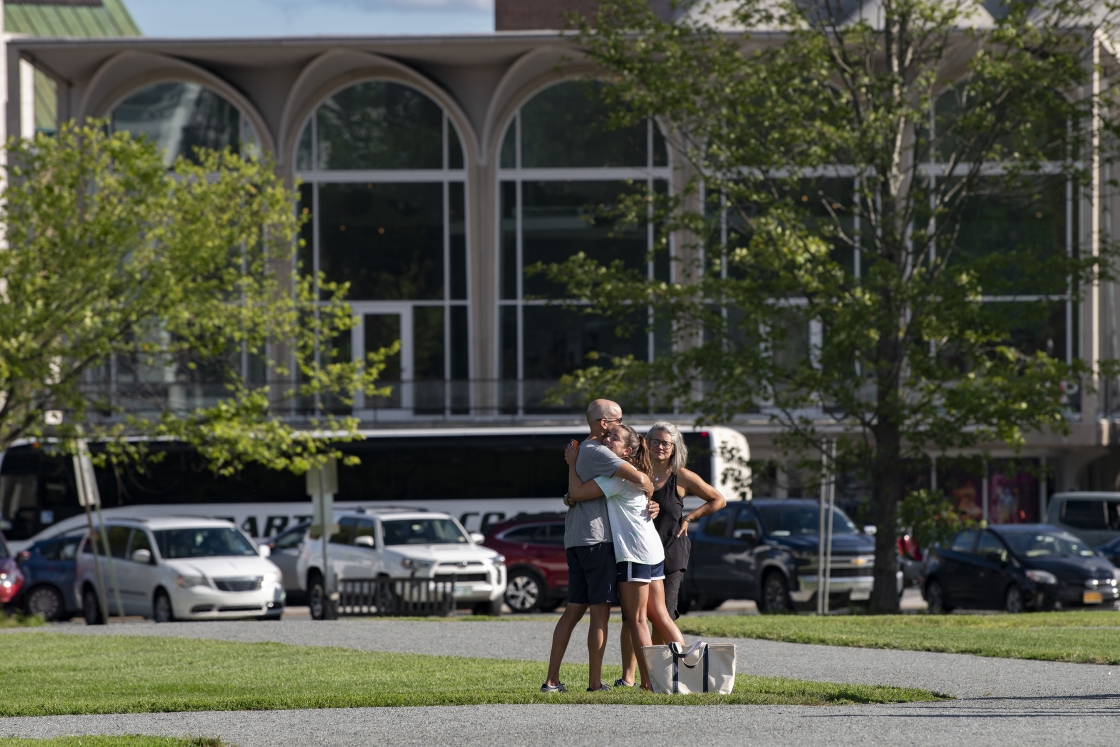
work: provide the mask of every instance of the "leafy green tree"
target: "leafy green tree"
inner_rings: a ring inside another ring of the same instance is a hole
[[[1043,429],[1066,431],[1072,382],[1090,390],[1101,366],[1065,357],[1065,298],[1110,277],[1116,249],[1101,233],[1067,251],[1065,233],[1078,237],[1078,222],[1066,226],[1066,190],[1099,187],[1093,168],[1110,157],[1115,125],[1097,115],[1113,104],[1115,90],[1100,60],[1116,18],[1111,5],[1083,0],[990,3],[971,0],[884,0],[862,17],[858,3],[754,0],[692,5],[674,23],[660,20],[643,0],[604,0],[595,18],[579,27],[578,43],[614,86],[603,89],[618,106],[615,127],[656,116],[670,134],[686,186],[670,198],[652,195],[603,208],[638,224],[653,219],[661,229],[661,252],[673,244],[674,282],[649,279],[644,268],[601,265],[578,253],[566,262],[531,268],[563,283],[588,313],[614,315],[624,327],[636,307],[651,309],[651,328],[672,339],[654,362],[619,359],[590,366],[564,380],[565,389],[681,408],[711,423],[753,412],[779,425],[781,448],[817,461],[825,436],[838,440],[838,467],[869,485],[877,530],[873,610],[895,611],[895,531],[906,460],[926,451],[1024,444],[1027,433]]]
[[[1,217],[6,245],[0,252],[0,450],[20,439],[47,439],[66,450],[80,436],[106,442],[101,458],[141,458],[144,441],[128,437],[172,437],[196,445],[217,471],[229,474],[248,461],[300,472],[336,453],[335,440],[356,437],[357,422],[327,415],[310,423],[329,438],[293,428],[284,418],[293,402],[331,394],[344,399],[360,389],[373,393],[387,350],[359,364],[318,350],[316,342],[346,334],[354,323],[341,286],[320,282],[319,297],[310,276],[298,273],[294,260],[300,221],[293,196],[268,162],[242,159],[230,152],[201,151],[167,169],[156,145],[125,133],[109,134],[97,123],[82,125],[64,124],[56,135],[9,141]],[[109,385],[111,368],[117,369],[116,387]]]
[[[908,493],[899,506],[899,529],[908,530],[923,552],[937,544],[948,545],[954,536],[963,529],[974,528],[979,525],[977,521],[959,512],[953,499],[940,490],[921,489]]]

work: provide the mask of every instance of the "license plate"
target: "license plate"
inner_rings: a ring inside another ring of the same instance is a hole
[[[856,590],[851,592],[850,591],[849,599],[853,601],[865,601],[870,598],[871,592],[869,591],[864,591]]]
[[[1097,604],[1102,603],[1103,597],[1100,592],[1084,592],[1082,601],[1086,604]]]
[[[464,596],[473,594],[474,590],[474,586],[457,584],[456,583],[454,591],[455,595],[460,596]]]

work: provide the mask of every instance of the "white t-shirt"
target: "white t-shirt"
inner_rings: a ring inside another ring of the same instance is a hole
[[[633,562],[651,565],[665,561],[664,549],[648,510],[648,499],[639,486],[619,477],[596,477],[595,480],[604,494],[613,537],[616,562]]]

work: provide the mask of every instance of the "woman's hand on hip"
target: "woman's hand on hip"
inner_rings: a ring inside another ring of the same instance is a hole
[[[686,518],[682,520],[681,528],[676,536],[679,538],[687,533],[688,528],[690,520]]]

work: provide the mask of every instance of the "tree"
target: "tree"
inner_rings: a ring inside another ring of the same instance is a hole
[[[355,363],[318,350],[316,340],[331,340],[354,326],[343,286],[320,281],[321,302],[311,277],[299,274],[294,261],[299,224],[295,197],[266,161],[244,160],[230,152],[199,151],[168,169],[156,144],[124,133],[107,134],[101,123],[69,124],[54,135],[10,140],[1,218],[6,246],[0,253],[0,450],[20,439],[44,439],[70,450],[78,436],[103,441],[100,458],[133,459],[144,456],[144,437],[181,439],[199,448],[215,470],[228,475],[249,461],[299,472],[339,453],[333,442],[356,437],[357,421],[326,415],[310,423],[325,436],[297,430],[281,417],[292,399],[331,395],[345,399],[358,389],[373,393],[387,350]]]
[[[1111,277],[1116,248],[1102,234],[1067,253],[1064,203],[1067,183],[1075,195],[1097,178],[1091,166],[1110,158],[1116,127],[1100,115],[1116,97],[1103,57],[1116,15],[1110,5],[1082,0],[995,3],[970,0],[884,0],[865,18],[856,3],[753,0],[691,6],[674,22],[661,22],[644,0],[605,0],[593,20],[579,26],[578,43],[614,86],[604,89],[617,105],[616,127],[656,116],[669,132],[688,184],[671,197],[649,195],[602,209],[637,223],[653,220],[660,228],[662,253],[672,249],[675,281],[650,280],[644,268],[600,264],[579,253],[563,263],[532,268],[565,284],[587,313],[613,314],[624,328],[636,308],[649,308],[652,328],[671,338],[667,351],[652,362],[619,359],[585,368],[562,382],[568,391],[597,392],[697,413],[701,421],[727,421],[743,413],[762,413],[780,426],[782,448],[819,460],[824,437],[838,440],[838,467],[869,485],[877,530],[873,610],[894,612],[896,520],[907,458],[932,450],[974,449],[998,442],[1018,447],[1032,430],[1067,430],[1070,382],[1091,386],[1101,369],[1065,356],[1060,335],[1045,334],[1049,320],[1084,288]]]

